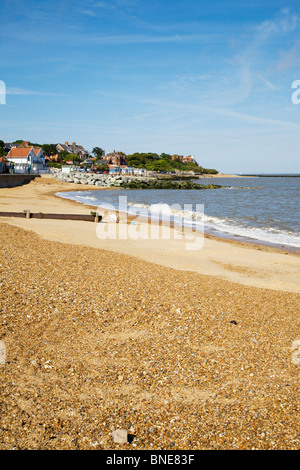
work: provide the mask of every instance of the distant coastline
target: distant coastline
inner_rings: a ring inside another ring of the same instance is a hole
[[[238,176],[249,177],[300,177],[300,174],[295,173],[295,174],[290,173],[288,174],[280,174],[282,173],[276,174],[263,174],[265,173],[260,174],[256,173],[258,174],[242,174]]]
[[[227,174],[220,173],[216,174],[201,174],[195,175],[195,178],[233,178],[249,176],[250,177],[251,175],[233,174]]]

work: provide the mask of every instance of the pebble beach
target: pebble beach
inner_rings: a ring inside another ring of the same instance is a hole
[[[179,270],[146,261],[133,256],[90,246],[83,246],[45,239],[33,231],[8,223],[1,218],[0,275],[1,289],[0,312],[0,360],[0,450],[298,450],[300,446],[299,421],[299,385],[300,293],[255,287],[186,270]],[[128,443],[121,444],[114,441],[113,432],[118,429],[128,430]]]

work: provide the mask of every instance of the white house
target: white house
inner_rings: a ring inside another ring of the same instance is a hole
[[[6,158],[7,163],[11,162],[13,165],[15,173],[25,173],[36,172],[45,168],[45,156],[43,151],[41,148],[27,147],[22,147],[18,148],[11,148]]]

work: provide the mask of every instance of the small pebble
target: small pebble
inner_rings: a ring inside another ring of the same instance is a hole
[[[112,432],[112,436],[115,443],[117,443],[124,444],[128,442],[128,434],[127,430],[123,429],[117,429]]]

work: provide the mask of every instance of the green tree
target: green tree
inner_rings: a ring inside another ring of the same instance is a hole
[[[191,162],[189,163],[185,163],[180,160],[179,157],[174,160],[173,161],[171,155],[164,153],[159,155],[155,153],[150,152],[146,153],[140,153],[136,152],[127,156],[128,165],[137,168],[146,168],[147,170],[160,171],[170,171],[174,170],[185,171],[194,171],[195,174],[217,174],[219,171],[212,169],[206,169],[196,163]]]
[[[157,171],[170,171],[171,168],[169,162],[165,160],[161,159],[160,160],[154,161],[151,163],[146,164],[146,168],[150,170]]]
[[[4,141],[0,140],[0,156],[2,156],[6,155],[6,152],[4,150],[5,145]]]
[[[65,151],[60,151],[58,154],[58,162],[64,162],[66,161],[66,157],[69,155],[70,155],[67,151],[63,150]]]
[[[208,169],[204,168],[203,171],[204,174],[218,174],[218,171],[214,169]]]
[[[71,161],[74,165],[74,163],[78,163],[81,162],[81,158],[77,155],[76,154],[68,153],[66,157],[65,156],[65,160],[66,162]]]
[[[96,158],[97,159],[102,159],[103,155],[104,155],[104,151],[103,149],[98,147],[94,147],[92,151],[92,153]]]
[[[171,160],[171,155],[169,154],[162,153],[161,155],[160,153],[160,158],[164,160]]]
[[[48,161],[47,164],[48,167],[56,168],[60,168],[62,167],[62,163],[57,162],[53,161]]]
[[[56,155],[57,153],[56,145],[54,144],[43,144],[42,147],[42,149],[47,156]]]
[[[104,163],[99,163],[96,161],[94,165],[94,168],[95,166],[98,170],[103,171],[108,171],[108,165]]]
[[[37,143],[33,143],[29,141],[28,142],[29,146],[38,147],[42,147],[41,145]],[[20,139],[15,141],[14,140],[13,144],[23,144],[21,143],[27,142],[27,141]]]

